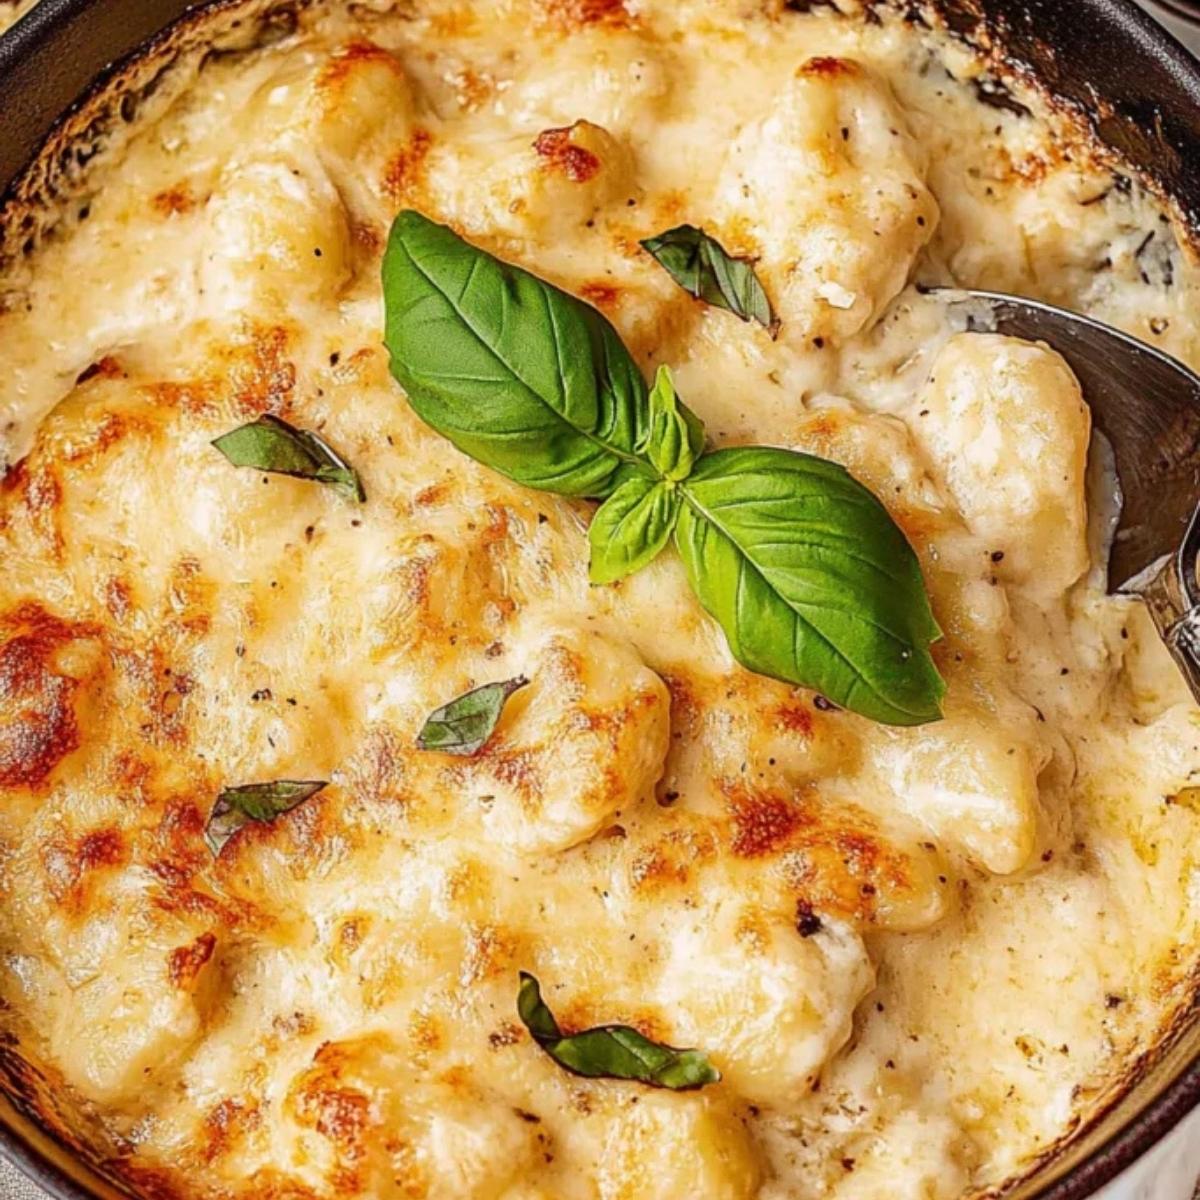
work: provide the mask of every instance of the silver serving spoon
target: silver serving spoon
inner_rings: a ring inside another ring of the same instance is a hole
[[[1096,427],[1111,446],[1121,496],[1108,565],[1108,591],[1142,596],[1159,631],[1196,696],[1200,700],[1200,425],[1200,378],[1177,360],[1101,322],[1044,303],[1003,294],[972,290],[931,289],[933,293],[950,304],[969,303],[974,314],[986,313],[986,327],[997,332],[1046,343],[1061,354],[1078,377]],[[973,315],[968,327],[982,327]]]

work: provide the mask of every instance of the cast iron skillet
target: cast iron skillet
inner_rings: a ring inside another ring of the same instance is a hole
[[[0,262],[33,246],[46,227],[44,211],[82,191],[88,158],[113,129],[134,119],[138,105],[153,95],[174,56],[199,52],[217,26],[224,37],[245,36],[239,0],[214,0],[191,9],[185,0],[44,0],[0,39]],[[1076,113],[1113,157],[1116,170],[1143,180],[1171,204],[1200,249],[1200,64],[1128,0],[929,0],[928,6],[906,0],[871,0],[875,4],[890,3],[918,22],[935,12],[954,32],[989,54],[997,80],[1017,75],[1036,84],[1058,104]],[[1112,1103],[1003,1193],[1010,1200],[1085,1200],[1148,1150],[1200,1102],[1200,982],[1198,978],[1171,1031],[1114,1090]],[[104,1181],[103,1168],[70,1133],[70,1120],[59,1116],[54,1092],[22,1058],[15,1043],[0,1037],[0,1151],[59,1200],[115,1200],[123,1194]],[[244,0],[254,6],[251,37],[287,29],[296,6],[321,0]],[[1001,86],[983,93],[990,103],[1014,104]],[[787,7],[804,10],[831,0],[785,0]],[[49,1115],[59,1137],[48,1136],[39,1115]],[[137,49],[140,65],[128,65]]]

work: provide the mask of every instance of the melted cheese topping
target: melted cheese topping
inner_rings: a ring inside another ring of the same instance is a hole
[[[959,331],[909,280],[1011,289],[1090,310],[1200,365],[1200,290],[1159,209],[1088,161],[1048,120],[982,106],[971,85],[980,67],[940,36],[902,23],[758,9],[735,1],[421,0],[401,8],[315,5],[282,42],[211,59],[99,176],[86,216],[5,280],[0,335],[0,1022],[59,1114],[109,1171],[147,1196],[192,1198],[953,1199],[1018,1173],[1098,1105],[1183,999],[1199,931],[1196,814],[1186,787],[1200,768],[1200,718],[1138,604],[1104,597],[1089,547],[1084,484],[1090,417],[1067,366],[1048,348]],[[385,367],[378,274],[383,237],[402,206],[415,206],[599,305],[649,374],[664,360],[717,444],[774,443],[836,458],[883,498],[919,553],[945,639],[934,651],[950,686],[943,723],[885,729],[737,667],[671,553],[616,588],[586,584],[588,505],[523,490],[464,458],[414,418]],[[514,1014],[518,969],[533,971],[565,1028],[615,1021],[711,1054],[724,1081],[694,1093],[569,1076],[533,1045]],[[636,243],[685,220],[758,261],[783,323],[780,339],[684,295]],[[210,441],[266,411],[323,433],[364,475],[365,508],[312,483],[231,468]],[[425,714],[471,685],[527,674],[480,755],[456,760],[414,748]],[[213,861],[201,830],[221,787],[274,778],[331,779],[330,787],[273,824],[248,827]]]

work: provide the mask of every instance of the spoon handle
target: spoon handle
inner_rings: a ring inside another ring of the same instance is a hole
[[[1145,603],[1162,639],[1170,651],[1196,699],[1200,702],[1200,582],[1197,575],[1198,557],[1200,553],[1200,506],[1197,506],[1178,550],[1164,557],[1122,588],[1123,592],[1140,596]]]

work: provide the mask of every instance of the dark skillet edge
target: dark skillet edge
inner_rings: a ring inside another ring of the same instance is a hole
[[[85,1189],[71,1179],[55,1161],[50,1150],[44,1153],[33,1146],[32,1139],[27,1140],[14,1132],[6,1122],[0,1120],[0,1155],[31,1181],[55,1200],[95,1200],[99,1193],[93,1189]],[[58,1153],[68,1153],[64,1149]]]
[[[1167,30],[1132,0],[1093,0],[1065,4],[1060,0],[926,0],[925,11],[982,54],[1002,79],[1015,80],[1039,92],[1059,112],[1075,120],[1110,168],[1134,176],[1174,212],[1181,231],[1200,253],[1200,62]],[[1096,84],[1097,66],[1103,74],[1103,85]]]
[[[189,67],[198,66],[211,48],[242,49],[274,40],[295,28],[295,14],[312,0],[207,0],[189,5],[185,0],[123,0],[118,9],[130,19],[119,26],[105,18],[112,8],[83,0],[43,0],[0,37],[0,67],[7,128],[35,130],[14,147],[0,136],[0,272],[34,248],[59,222],[72,206],[86,199],[93,160],[120,149],[126,130],[135,128],[147,105],[167,102],[178,82],[187,80]]]
[[[63,159],[88,135],[102,138],[124,121],[119,104],[127,94],[148,98],[189,58],[197,62],[215,37],[252,45],[267,38],[313,0],[131,0],[114,7],[83,0],[43,0],[0,37],[0,71],[9,125],[32,130],[17,149],[0,145],[0,266],[21,254],[29,237],[35,243],[58,223],[45,216],[61,214],[85,195],[88,163]],[[1067,5],[1058,0],[926,0],[920,16],[905,0],[869,0],[870,5],[900,7],[912,21],[942,25],[976,50],[998,79],[1031,87],[1080,128],[1108,166],[1136,178],[1171,208],[1193,245],[1200,252],[1200,62],[1130,0],[1097,0]],[[1139,1160],[1200,1104],[1200,984],[1198,977],[1157,1044],[1131,1065],[1090,1115],[1021,1174],[983,1195],[1018,1200],[1086,1200]],[[89,1166],[73,1147],[63,1118],[17,1085],[14,1106],[0,1102],[0,1153],[56,1200],[96,1200],[120,1195],[98,1162]],[[1097,64],[1114,66],[1104,77],[1103,97],[1089,78]]]

